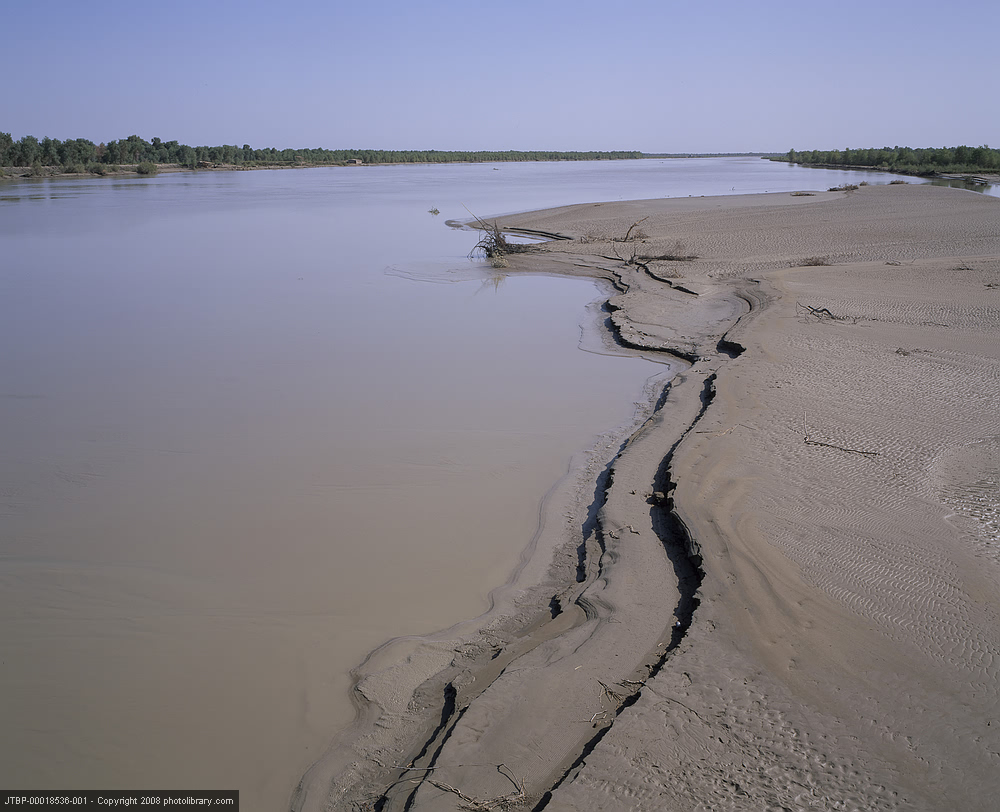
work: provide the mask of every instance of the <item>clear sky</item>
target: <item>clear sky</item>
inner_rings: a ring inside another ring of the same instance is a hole
[[[46,0],[5,4],[0,42],[0,129],[13,135],[109,141],[133,134],[196,145],[411,149],[636,149],[648,152],[776,151],[881,146],[1000,145],[1000,105],[995,98],[1000,59],[995,43],[1000,17],[998,0],[845,0],[841,2],[622,0],[616,3],[569,0],[384,0],[379,3],[300,1],[290,5],[254,0],[178,0],[174,2]]]

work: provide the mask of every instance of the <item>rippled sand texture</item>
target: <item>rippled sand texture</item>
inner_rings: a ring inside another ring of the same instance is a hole
[[[391,757],[432,770],[396,773],[370,789],[390,809],[448,809],[506,795],[530,808],[552,810],[996,809],[1000,778],[1000,201],[966,192],[923,186],[865,187],[853,193],[626,203],[574,207],[507,218],[507,224],[570,235],[524,265],[615,277],[623,293],[611,300],[612,320],[625,344],[684,353],[693,364],[674,381],[660,410],[619,453],[599,509],[598,547],[588,550],[593,577],[560,605],[580,612],[573,626],[511,659],[499,676],[469,665],[438,731],[421,745],[400,746]],[[641,242],[613,242],[643,216]],[[700,257],[687,262],[643,258],[684,253]]]

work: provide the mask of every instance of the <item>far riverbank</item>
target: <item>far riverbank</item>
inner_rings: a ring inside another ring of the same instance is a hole
[[[143,170],[144,163],[122,164],[94,164],[85,171],[69,171],[58,165],[0,167],[0,180],[43,178],[70,178],[148,176],[157,174],[202,171],[244,171],[281,169],[344,168],[383,166],[428,166],[473,164],[558,163],[566,162],[585,163],[631,160],[679,160],[695,158],[723,158],[746,157],[768,159],[771,155],[759,153],[721,153],[712,155],[689,154],[642,154],[624,157],[604,157],[584,158],[564,157],[510,158],[499,157],[490,159],[417,161],[413,160],[388,161],[384,160],[366,162],[360,159],[343,161],[253,162],[231,163],[202,160],[195,166],[182,163],[148,163],[149,170]]]

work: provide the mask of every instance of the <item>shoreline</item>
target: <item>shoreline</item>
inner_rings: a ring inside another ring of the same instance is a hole
[[[665,367],[647,378],[632,418],[598,436],[593,445],[573,455],[560,479],[542,496],[537,529],[505,583],[490,590],[486,611],[433,634],[392,638],[375,649],[351,673],[355,723],[338,733],[327,753],[310,768],[292,795],[291,809],[309,810],[361,803],[382,779],[386,753],[399,753],[401,760],[409,742],[431,740],[441,729],[441,718],[460,696],[467,699],[477,693],[476,683],[496,676],[507,664],[544,641],[562,633],[578,619],[571,606],[557,607],[563,601],[571,604],[579,590],[580,544],[592,545],[597,526],[596,502],[616,455],[638,427],[648,422],[663,397],[663,390],[686,363],[680,359],[664,360],[618,342],[599,319],[595,319],[587,352],[644,358]],[[599,294],[593,305],[617,292],[614,283],[602,273],[583,274],[597,284]],[[563,268],[548,268],[543,275],[581,278]],[[336,789],[347,784],[346,793]]]
[[[34,175],[31,166],[0,167],[0,180],[13,180],[59,178],[154,176],[161,173],[166,174],[182,172],[207,171],[245,171],[279,169],[330,168],[346,168],[388,166],[432,166],[454,164],[460,165],[506,163],[606,163],[610,161],[659,160],[740,157],[767,159],[769,154],[751,153],[720,153],[701,155],[649,155],[625,158],[554,158],[513,160],[441,161],[381,161],[372,163],[332,162],[314,162],[271,164],[256,164],[252,163],[232,164],[204,162],[204,166],[192,167],[181,164],[155,164],[158,172],[147,175],[123,167],[135,167],[139,164],[118,164],[119,169],[101,174],[90,172],[64,172],[60,166],[42,166],[42,174]],[[7,174],[8,170],[17,174]]]
[[[609,323],[623,345],[688,359],[642,423],[593,482],[593,502],[572,504],[581,535],[540,543],[483,617],[421,640],[391,641],[355,671],[358,721],[303,780],[292,806],[297,810],[379,803],[386,809],[457,809],[469,798],[546,809],[739,809],[824,803],[864,809],[933,808],[945,798],[961,808],[984,809],[999,787],[1000,724],[975,727],[998,693],[1000,594],[985,572],[1000,572],[988,540],[976,548],[977,520],[963,478],[1000,464],[1000,424],[973,404],[999,402],[998,376],[968,374],[975,369],[1000,371],[999,333],[1000,301],[1000,207],[990,198],[945,188],[899,185],[840,192],[588,204],[498,218],[504,229],[531,229],[571,237],[511,259],[511,268],[605,278],[619,292],[608,300]],[[868,398],[880,386],[882,404],[906,396],[895,410],[873,409]],[[619,239],[639,220],[648,236],[626,244]],[[935,736],[922,712],[951,724]],[[656,258],[682,253],[699,257],[687,263]],[[921,401],[920,385],[936,396]]]
[[[474,164],[511,163],[586,162],[605,163],[611,160],[668,160],[698,158],[755,157],[763,160],[773,160],[765,155],[728,155],[722,154],[702,156],[650,156],[639,158],[617,159],[581,159],[514,161],[499,161],[383,162],[367,164],[334,163],[268,164],[255,165],[243,164],[216,164],[194,167],[177,164],[156,164],[156,173],[140,173],[136,169],[137,164],[123,164],[104,173],[84,172],[63,172],[60,166],[41,166],[41,173],[36,175],[31,167],[0,167],[0,181],[46,180],[59,179],[154,177],[159,174],[173,174],[191,172],[221,172],[329,168],[343,169],[348,168],[390,166],[432,166],[452,164],[470,165]],[[861,171],[893,175],[903,178],[912,178],[919,183],[927,183],[936,180],[974,181],[985,186],[1000,185],[1000,174],[985,172],[963,174],[934,172],[928,175],[858,165],[806,164],[795,162],[794,165],[815,169]]]

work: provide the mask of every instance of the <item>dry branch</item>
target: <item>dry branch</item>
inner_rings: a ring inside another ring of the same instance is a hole
[[[642,256],[641,259],[648,261],[681,261],[685,262],[697,259],[697,255],[687,253],[685,244],[677,239],[672,252],[654,256]]]
[[[490,260],[493,267],[498,268],[507,267],[507,256],[514,253],[522,253],[532,250],[534,246],[522,243],[512,243],[508,241],[503,231],[495,220],[491,223],[486,222],[473,213],[466,207],[467,211],[474,217],[484,234],[469,253],[470,258],[481,254]]]
[[[633,223],[629,228],[625,236],[622,241],[628,242],[631,236],[633,230],[641,223],[648,219],[648,216]],[[637,238],[641,238],[640,236],[641,232],[637,232]]]
[[[849,448],[834,444],[817,441],[810,439],[808,433],[806,423],[806,417],[804,412],[803,417],[803,440],[805,444],[815,446],[830,448],[843,451],[849,453],[854,453],[869,457],[879,456],[880,453],[876,451],[855,449]]]
[[[511,782],[516,787],[514,791],[506,795],[480,800],[466,794],[456,787],[444,782],[428,779],[428,782],[439,789],[457,795],[462,802],[463,807],[474,812],[489,812],[496,809],[505,810],[518,803],[524,799],[525,795],[523,783],[519,781],[513,773],[506,765],[501,763],[497,767],[497,771]]]
[[[819,320],[844,321],[850,320],[853,325],[857,323],[858,317],[841,316],[835,315],[827,308],[816,308],[800,302],[796,302],[796,308],[797,312],[805,311],[804,315],[814,317]]]
[[[601,687],[601,696],[602,700],[606,698],[610,704],[615,705],[619,704],[623,701],[624,696],[616,691],[600,680],[598,680]]]

